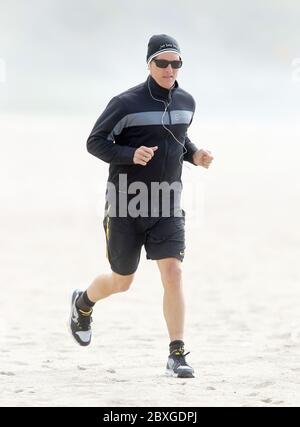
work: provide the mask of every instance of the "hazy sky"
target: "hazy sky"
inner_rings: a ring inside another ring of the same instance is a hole
[[[199,107],[204,114],[221,114],[226,111],[247,112],[260,110],[263,115],[276,108],[284,114],[299,107],[300,83],[292,80],[292,60],[300,56],[300,4],[298,0],[263,1],[257,0],[251,2],[231,0],[225,2],[220,0],[206,1],[193,0],[165,2],[155,0],[148,2],[133,0],[86,0],[39,0],[18,1],[14,0],[0,0],[0,66],[5,69],[7,78],[0,80],[0,112],[76,113],[87,114],[101,110],[112,96],[145,80],[147,73],[145,58],[148,40],[152,34],[163,33],[170,34],[178,40],[183,53],[184,64],[178,82],[200,100]]]

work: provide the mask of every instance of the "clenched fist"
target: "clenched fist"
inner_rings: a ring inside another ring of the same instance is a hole
[[[158,146],[150,147],[141,146],[134,152],[133,163],[135,164],[139,164],[145,166],[146,166],[149,161],[151,160],[154,155],[154,153],[158,148]]]
[[[199,149],[199,150],[195,152],[193,156],[193,160],[194,164],[198,166],[202,166],[206,168],[208,168],[213,159],[209,150]]]

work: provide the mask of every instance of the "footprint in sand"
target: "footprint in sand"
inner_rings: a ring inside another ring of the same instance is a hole
[[[268,381],[255,385],[256,390],[257,389],[264,388],[274,385],[275,385],[275,382],[269,381]]]
[[[16,342],[15,345],[20,346],[29,346],[31,347],[36,346],[36,342],[28,341],[23,341],[25,342]],[[19,339],[17,340],[19,341]]]
[[[9,376],[15,376],[16,374],[10,371],[5,371],[7,372],[3,371],[0,371],[0,375]]]
[[[266,403],[272,403],[272,399],[271,398],[267,398],[265,399],[261,399],[261,402]]]
[[[280,334],[274,334],[269,337],[271,339],[280,339],[285,340],[290,338],[291,337],[291,333],[282,333]]]
[[[290,337],[291,341],[295,344],[300,344],[300,331],[298,330],[293,330],[290,335]]]
[[[0,345],[1,347],[5,347],[7,344],[8,339],[8,335],[7,331],[9,331],[10,330],[9,325],[8,325],[6,320],[1,315],[0,320]]]
[[[21,361],[14,361],[13,364],[19,366],[29,366],[29,363],[28,363]]]

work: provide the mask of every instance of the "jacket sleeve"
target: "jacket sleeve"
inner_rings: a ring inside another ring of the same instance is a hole
[[[193,155],[198,149],[196,145],[191,142],[187,134],[186,133],[185,140],[185,149],[187,150],[184,155],[183,158],[184,161],[187,161],[193,164],[194,164],[193,159]]]
[[[186,151],[183,157],[183,160],[191,163],[194,164],[193,159],[193,155],[198,149],[196,145],[192,143],[187,134],[186,132],[185,141],[185,147]],[[193,119],[196,106],[195,100],[192,97],[193,103],[193,112],[191,120],[189,124],[189,127],[191,124]]]
[[[135,148],[115,143],[115,136],[121,133],[126,120],[126,112],[119,98],[117,97],[113,97],[105,109],[96,122],[87,141],[87,151],[91,154],[104,161],[105,162],[113,164],[126,165],[134,164],[133,159]]]

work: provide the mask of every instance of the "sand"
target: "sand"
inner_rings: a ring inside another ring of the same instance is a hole
[[[102,216],[107,166],[86,152],[85,142],[96,117],[80,117],[6,116],[0,124],[1,232],[0,242],[1,260],[0,338],[0,406],[298,406],[300,399],[300,320],[299,316],[300,276],[299,129],[292,123],[283,123],[273,120],[262,122],[251,120],[209,120],[192,126],[189,137],[200,146],[211,150],[216,158],[208,171],[202,168],[185,168],[184,177],[187,207],[187,251],[183,266],[187,308],[185,348],[192,353],[186,358],[195,369],[197,377],[193,379],[166,378],[164,374],[169,340],[162,313],[162,287],[155,262],[146,260],[144,252],[134,283],[129,291],[99,302],[94,311],[93,340],[89,348],[81,348],[73,342],[66,325],[69,314],[69,295],[73,288],[85,288],[97,274],[110,271],[105,256],[105,242],[102,227]]]

